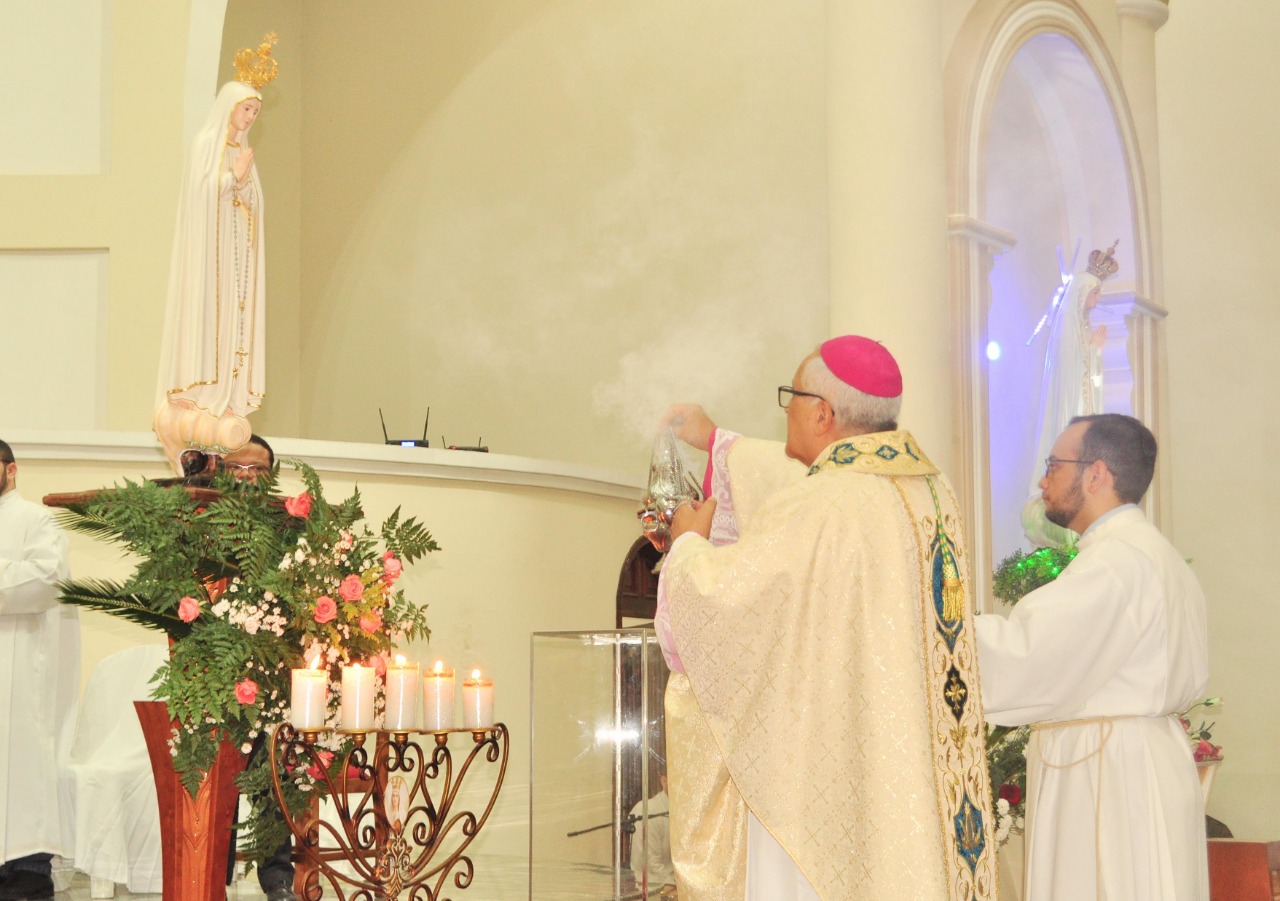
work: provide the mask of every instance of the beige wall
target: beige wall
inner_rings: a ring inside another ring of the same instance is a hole
[[[182,113],[187,20],[184,3],[115,2],[107,4],[104,103],[109,124],[108,170],[100,175],[0,176],[0,208],[9,213],[0,217],[0,249],[63,249],[106,248],[109,254],[105,371],[108,385],[104,427],[116,429],[146,428],[153,408],[161,323],[182,157]],[[22,336],[27,341],[57,342],[57,334]],[[40,91],[40,79],[33,78],[23,89]]]
[[[751,431],[781,434],[772,391],[826,332],[826,242],[824,178],[823,4],[728,0],[598,3],[585,0],[497,0],[480,4],[430,4],[401,0],[371,6],[312,5],[305,19],[302,228],[305,384],[302,428],[313,437],[366,441],[378,436],[377,407],[384,407],[392,432],[414,435],[430,405],[432,441],[484,442],[505,452],[644,470],[655,417],[673,399],[700,399],[726,421]]]
[[[1276,335],[1280,327],[1275,288],[1280,282],[1280,188],[1275,147],[1280,146],[1280,66],[1272,41],[1280,29],[1280,7],[1269,0],[1229,3],[1212,0],[1172,0],[1170,20],[1157,35],[1159,107],[1164,203],[1165,291],[1168,299],[1169,395],[1170,429],[1161,460],[1172,471],[1172,539],[1193,564],[1210,600],[1211,693],[1225,698],[1214,735],[1226,750],[1208,810],[1243,837],[1272,840],[1280,836],[1280,617],[1276,614],[1274,567],[1280,548],[1271,520],[1280,504],[1280,483],[1273,473],[1280,446]]]

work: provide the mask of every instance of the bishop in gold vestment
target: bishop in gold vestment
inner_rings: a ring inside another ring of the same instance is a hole
[[[892,356],[875,341],[849,335],[828,341],[800,365],[792,384],[778,390],[787,411],[789,468],[779,446],[719,433],[713,453],[713,500],[677,511],[671,528],[676,540],[663,569],[658,632],[675,672],[667,692],[667,733],[672,852],[682,901],[819,897],[825,899],[987,899],[995,897],[994,844],[966,562],[955,498],[948,483],[908,432],[895,428],[902,380]],[[757,859],[771,848],[796,870],[785,893]],[[710,443],[712,431],[677,428],[694,445]]]

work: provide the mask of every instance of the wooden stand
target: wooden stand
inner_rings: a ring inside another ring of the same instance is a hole
[[[1210,839],[1208,845],[1210,895],[1211,901],[1280,901],[1280,841],[1258,842],[1229,839]]]
[[[147,745],[157,791],[162,848],[164,901],[225,901],[228,853],[233,819],[238,801],[238,790],[235,781],[246,764],[246,756],[224,741],[194,800],[182,784],[174,768],[168,744],[174,724],[163,701],[134,701]]]

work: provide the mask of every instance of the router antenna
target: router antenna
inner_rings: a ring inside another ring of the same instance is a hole
[[[426,418],[424,424],[423,441],[426,442],[427,440],[427,432],[429,423],[430,411],[430,407],[428,407]]]
[[[385,419],[380,406],[378,409],[383,433],[384,435],[384,444],[390,443],[390,439],[389,439],[385,424]]]

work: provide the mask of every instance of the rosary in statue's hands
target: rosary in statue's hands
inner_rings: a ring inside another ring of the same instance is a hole
[[[682,505],[673,512],[670,528],[671,536],[673,542],[686,532],[695,532],[705,538],[709,538],[711,526],[717,504],[713,497],[703,501]]]
[[[246,146],[233,163],[233,172],[237,184],[242,185],[245,180],[254,160],[254,153],[253,149]]]

